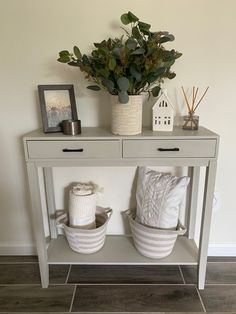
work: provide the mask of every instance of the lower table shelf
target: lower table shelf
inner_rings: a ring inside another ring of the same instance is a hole
[[[182,236],[178,237],[172,252],[168,257],[161,259],[153,259],[142,256],[134,247],[132,237],[123,235],[107,235],[104,247],[99,251],[89,255],[77,253],[70,249],[66,239],[64,236],[60,236],[56,239],[52,239],[48,248],[48,264],[117,264],[131,264],[135,265],[142,264],[159,265],[163,264],[176,265],[198,265],[198,250],[194,241]]]

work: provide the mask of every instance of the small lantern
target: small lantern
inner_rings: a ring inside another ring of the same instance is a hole
[[[174,108],[169,98],[168,98],[166,90],[162,92],[162,93],[158,98],[152,108],[152,118],[153,116],[152,127],[153,131],[172,131],[173,129],[174,115]]]

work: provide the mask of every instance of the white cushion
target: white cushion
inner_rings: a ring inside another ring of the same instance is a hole
[[[176,229],[178,222],[179,212],[180,206],[185,196],[187,188],[190,178],[185,176],[183,177],[178,177],[152,170],[146,167],[139,167],[138,172],[138,178],[136,196],[137,205],[136,220],[142,224],[154,227],[168,229]]]

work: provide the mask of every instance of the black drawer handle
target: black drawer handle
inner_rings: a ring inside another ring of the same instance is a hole
[[[77,149],[69,149],[65,148],[61,150],[64,152],[83,152],[83,148]]]
[[[165,151],[178,151],[181,149],[177,148],[158,148],[158,151],[164,152]]]

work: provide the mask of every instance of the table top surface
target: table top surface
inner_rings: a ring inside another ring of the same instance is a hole
[[[77,140],[102,139],[110,140],[129,139],[191,139],[215,139],[219,137],[219,135],[206,128],[200,126],[198,130],[194,131],[184,130],[180,127],[175,126],[172,132],[167,132],[153,131],[149,128],[143,128],[142,133],[137,135],[113,135],[108,127],[86,127],[82,128],[81,134],[75,135],[65,135],[61,132],[48,133],[44,133],[42,129],[35,130],[31,132],[24,135],[24,140]]]

